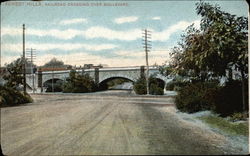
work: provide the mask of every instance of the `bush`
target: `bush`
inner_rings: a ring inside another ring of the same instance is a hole
[[[138,79],[134,84],[134,89],[135,93],[140,95],[145,94],[147,94],[146,81],[145,77],[142,77]]]
[[[96,90],[97,88],[97,86],[94,81],[88,74],[80,75],[75,72],[76,71],[71,71],[70,74],[70,76],[63,85],[63,92],[68,93],[81,93],[92,92]]]
[[[15,90],[11,88],[3,87],[5,86],[0,86],[0,106],[14,106],[20,104],[28,103],[33,102],[33,101],[29,94],[27,93],[23,93],[19,91]]]
[[[201,82],[191,83],[187,86],[183,87],[179,90],[175,100],[176,106],[179,110],[190,113],[199,111],[204,110],[212,110],[216,113],[223,117],[231,115],[238,112],[242,112],[243,111],[242,106],[242,93],[241,82],[239,81],[233,80],[231,81],[226,83],[225,86],[220,87],[218,86],[218,82]],[[246,84],[246,101],[248,101],[248,84]]]
[[[179,89],[178,94],[175,99],[176,106],[180,111],[191,113],[203,110],[208,110],[213,108],[215,106],[213,106],[215,99],[215,95],[218,89],[217,84],[209,82],[205,83],[199,82],[193,84],[191,83],[184,87],[180,88],[180,91]]]
[[[157,86],[159,85],[155,84],[151,84],[149,89],[149,93],[152,95],[163,95],[164,94],[164,90],[161,88]]]
[[[168,90],[173,91],[175,86],[175,81],[173,81],[169,82],[166,86],[166,90]]]
[[[241,83],[240,81],[232,80],[228,82],[227,82],[224,87],[221,87],[216,97],[215,108],[214,106],[214,111],[222,116],[227,116],[237,112],[241,112],[243,111],[242,106],[243,106],[242,97],[242,90]],[[246,101],[248,101],[248,84],[246,84],[246,96]],[[248,107],[248,104],[247,105]]]
[[[149,79],[149,94],[156,95],[163,95],[164,93],[164,83],[160,82],[155,78],[151,76]],[[146,82],[146,78],[145,77],[141,77],[141,78],[137,80],[134,84],[134,89],[136,93],[136,94],[143,95],[141,94],[146,94],[147,92]]]
[[[64,83],[63,86],[63,92],[65,93],[69,93],[73,91],[73,87],[72,83]]]
[[[164,81],[160,81],[159,79],[155,78],[152,76],[150,76],[149,79],[149,94],[156,95],[163,95],[164,93]]]

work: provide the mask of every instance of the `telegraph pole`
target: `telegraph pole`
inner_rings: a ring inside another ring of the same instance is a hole
[[[26,63],[25,56],[25,24],[23,24],[23,91],[26,92],[26,66],[25,68],[26,64],[25,66]]]
[[[148,57],[148,52],[151,50],[149,50],[151,47],[151,45],[149,44],[151,36],[150,32],[151,34],[151,32],[146,29],[144,30],[143,31],[143,36],[144,34],[143,39],[144,37],[143,42],[143,46],[144,44],[143,48],[145,49],[146,61],[147,70],[146,73],[146,83],[147,91],[147,95],[149,95],[149,72]]]
[[[32,88],[34,94],[35,88],[34,79],[34,75],[33,71],[34,73],[33,66],[34,60],[36,56],[35,54],[35,50],[37,49],[30,48],[30,50],[29,48],[27,52],[29,52],[27,53],[30,64],[30,69],[31,67],[30,71],[31,69],[32,79]],[[31,55],[29,57],[28,53],[29,54]]]
[[[54,92],[54,66],[53,64],[52,71],[52,92]]]

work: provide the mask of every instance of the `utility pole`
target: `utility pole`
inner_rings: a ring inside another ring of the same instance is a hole
[[[26,68],[25,65],[26,67],[25,63],[26,65],[25,52],[25,24],[23,24],[23,91],[26,92]]]
[[[148,57],[148,52],[151,50],[149,50],[151,47],[152,46],[148,43],[152,42],[150,41],[151,37],[151,33],[150,35],[151,32],[146,29],[144,30],[143,31],[143,46],[144,44],[143,48],[145,49],[146,61],[147,70],[146,73],[146,83],[147,91],[147,95],[149,95],[149,72]]]
[[[32,89],[34,94],[35,89],[34,78],[34,69],[33,71],[34,67],[33,69],[33,64],[35,57],[36,57],[35,52],[36,49],[30,48],[31,49],[27,49],[27,56],[30,63],[30,68],[32,76]]]
[[[52,71],[52,92],[54,92],[54,66],[53,64]]]

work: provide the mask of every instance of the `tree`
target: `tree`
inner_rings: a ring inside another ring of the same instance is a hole
[[[69,77],[63,85],[63,92],[67,92],[78,93],[92,92],[96,90],[96,85],[93,79],[87,74],[79,75],[75,70],[71,70],[70,74],[69,72]]]
[[[173,59],[177,62],[175,66],[178,72],[184,71],[188,71],[189,76],[192,75],[204,81],[209,78],[214,77],[226,76],[227,71],[232,70],[239,70],[241,74],[242,87],[243,97],[243,110],[247,109],[244,94],[245,96],[245,83],[247,79],[248,75],[248,52],[247,48],[248,40],[248,21],[246,17],[237,17],[228,13],[221,11],[219,6],[213,6],[207,3],[201,2],[196,4],[197,8],[196,7],[197,14],[202,17],[200,26],[201,26],[200,30],[196,29],[193,25],[189,26],[186,31],[186,34],[183,35],[178,47],[180,49],[174,48],[173,51]]]
[[[43,65],[43,67],[65,67],[66,66],[63,61],[57,60],[56,58],[52,58],[51,60]]]
[[[23,84],[23,63],[22,58],[19,58],[15,60],[9,64],[6,65],[6,68],[9,73],[10,74],[4,75],[3,79],[7,81],[5,85],[7,87],[14,88],[12,89],[17,89],[18,86]]]
[[[12,88],[17,89],[18,86],[23,85],[23,60],[22,58],[18,58],[12,62],[8,64],[5,64],[6,68],[9,73],[10,74],[6,75],[2,78],[8,82],[5,85]],[[31,73],[31,69],[27,67],[31,67],[31,61],[30,63],[27,58],[26,60],[25,58],[26,73]],[[34,64],[32,64],[33,67],[36,67],[36,65]]]
[[[149,78],[149,94],[156,95],[163,95],[164,93],[164,82],[159,82],[155,76],[153,75],[152,74]],[[134,82],[134,89],[135,93],[140,95],[145,94],[147,94],[146,81],[146,79],[144,75],[138,79],[136,80],[138,81]]]

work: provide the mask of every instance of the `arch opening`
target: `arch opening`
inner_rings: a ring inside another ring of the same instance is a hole
[[[149,81],[149,87],[151,84],[155,84],[162,89],[166,88],[165,87],[165,81],[159,78],[154,78],[150,80]]]
[[[163,95],[164,93],[165,83],[162,79],[156,78],[151,78],[153,77],[149,78],[149,94],[156,95]]]
[[[133,81],[131,79],[123,77],[110,77],[112,78],[108,78],[99,83],[99,90],[132,90],[133,88]]]
[[[63,81],[62,79],[54,78],[55,79],[50,79],[46,81],[43,83],[43,87],[46,88],[45,92],[62,92],[63,85]]]

